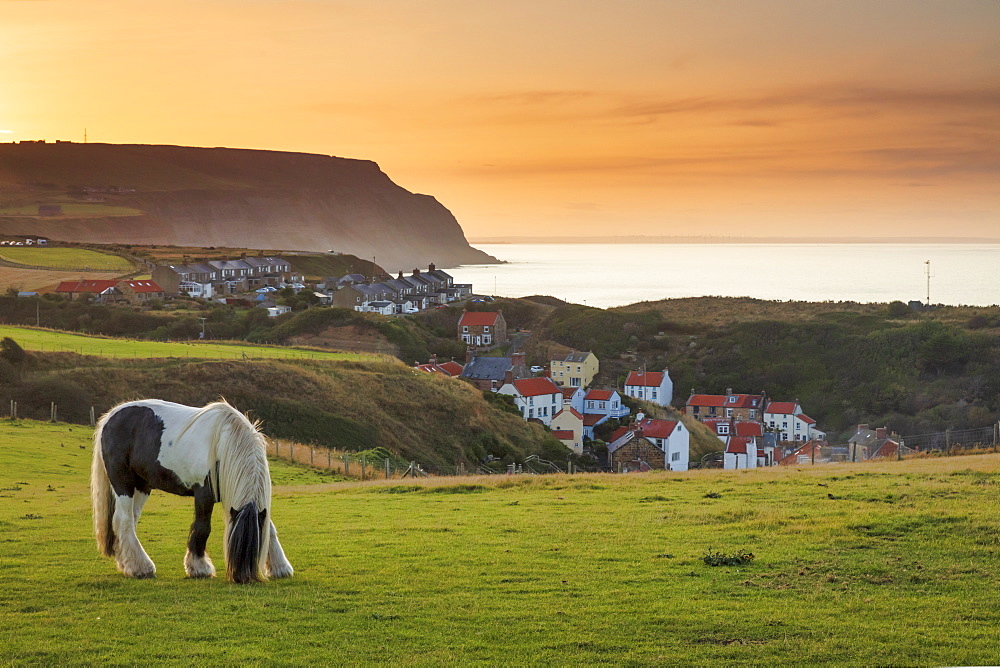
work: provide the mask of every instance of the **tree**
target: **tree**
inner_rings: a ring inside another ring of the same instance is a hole
[[[27,358],[27,354],[22,347],[9,337],[4,337],[0,342],[0,356],[12,365],[22,365]]]
[[[887,316],[890,318],[896,319],[908,317],[911,313],[910,307],[901,301],[896,300],[888,304],[887,311]]]

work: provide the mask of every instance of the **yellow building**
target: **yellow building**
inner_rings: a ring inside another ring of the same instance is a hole
[[[583,416],[566,403],[561,411],[552,418],[550,425],[553,435],[561,441],[577,455],[583,454]]]
[[[550,376],[552,380],[564,387],[588,387],[599,371],[599,359],[591,352],[583,352],[573,351],[566,355],[552,359],[550,365]]]

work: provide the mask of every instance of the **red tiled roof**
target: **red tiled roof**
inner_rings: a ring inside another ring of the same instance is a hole
[[[459,326],[493,326],[497,321],[499,314],[498,312],[464,312],[459,322]]]
[[[599,422],[607,418],[607,415],[601,414],[585,414],[584,417],[584,426],[595,426]]]
[[[626,434],[630,430],[626,427],[620,427],[614,431],[611,435],[609,442],[613,443]]]
[[[561,390],[565,400],[573,397],[572,396],[581,388],[576,387],[570,387],[566,388],[562,388]],[[544,375],[548,376],[548,372]]]
[[[611,399],[612,391],[608,390],[599,390],[593,389],[588,391],[585,397],[586,400],[601,400],[606,401]]]
[[[631,371],[625,383],[626,386],[631,385],[635,386],[658,387],[663,383],[663,372],[643,372]]]
[[[433,364],[423,364],[421,365],[417,365],[415,368],[419,370],[431,373],[443,373],[441,369],[437,365]]]
[[[747,437],[731,437],[726,450],[727,453],[736,454],[736,453],[743,454],[747,454],[747,446],[751,439]]]
[[[116,280],[83,280],[79,281],[63,281],[57,287],[55,292],[72,293],[77,294],[87,292],[98,294],[109,288],[116,286],[120,282]]]
[[[795,414],[796,402],[770,402],[765,412],[772,414],[788,414],[793,415]]]
[[[708,406],[713,406],[720,407],[725,405],[725,395],[711,395],[695,394],[690,397],[687,402],[687,405]]]
[[[575,437],[573,430],[554,430],[551,432],[558,440],[573,440]]]
[[[758,449],[757,452],[757,456],[760,458],[762,458],[766,456],[766,454],[764,450],[762,449]]]
[[[760,423],[752,422],[737,421],[735,424],[735,435],[742,437],[762,437],[762,426]]]
[[[514,386],[522,397],[554,394],[561,395],[561,389],[548,378],[540,377],[536,378],[520,379],[514,381]]]
[[[129,281],[124,281],[135,293],[150,293],[163,292],[163,289],[155,282],[147,280],[133,280]]]
[[[677,421],[653,419],[647,419],[643,421],[641,428],[641,434],[646,437],[657,438],[668,438],[673,432],[677,425]]]
[[[799,414],[797,417],[808,424],[816,424],[816,420],[815,420],[808,416],[804,414]]]
[[[449,361],[438,365],[444,372],[454,377],[456,377],[460,375],[464,368],[462,365],[454,361]]]

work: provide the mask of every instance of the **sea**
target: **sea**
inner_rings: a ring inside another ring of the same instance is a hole
[[[1000,244],[922,244],[694,243],[686,244],[514,243],[473,245],[506,263],[497,265],[464,265],[448,270],[457,283],[471,283],[476,293],[510,297],[547,295],[571,302],[604,308],[660,299],[706,296],[750,297],[784,301],[926,302],[928,298],[928,272],[930,304],[987,306],[1000,303]]]

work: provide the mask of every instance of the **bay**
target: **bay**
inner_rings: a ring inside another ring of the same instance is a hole
[[[754,297],[769,300],[887,302],[927,301],[927,261],[931,261],[930,303],[985,306],[1000,303],[1000,244],[646,244],[540,244],[483,244],[476,247],[508,263],[500,265],[465,265],[449,270],[458,283],[472,283],[477,293],[511,297],[550,295],[567,301],[604,308],[645,301],[700,296]]]

